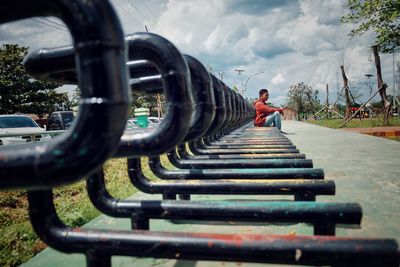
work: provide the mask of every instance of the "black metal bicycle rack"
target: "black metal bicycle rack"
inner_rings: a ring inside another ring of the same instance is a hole
[[[35,16],[57,16],[65,22],[74,37],[74,47],[76,47],[76,68],[81,70],[81,78],[79,83],[81,90],[80,112],[71,132],[46,145],[36,144],[19,149],[3,147],[0,153],[0,188],[42,188],[71,183],[87,175],[96,168],[114,152],[125,127],[125,123],[122,119],[127,117],[128,97],[124,51],[123,34],[118,20],[114,12],[102,12],[110,7],[109,2],[95,3],[86,3],[79,1],[37,1],[33,2],[18,0],[10,2],[2,1],[0,8],[0,23]],[[121,120],[116,120],[112,118],[118,116]],[[85,162],[84,166],[78,162]],[[102,14],[100,19],[98,13]]]
[[[252,105],[207,71],[199,61],[188,55],[183,56],[168,40],[154,34],[140,33],[128,36],[124,40],[119,22],[111,6],[107,1],[82,0],[40,0],[33,4],[28,1],[17,0],[12,3],[0,4],[0,23],[33,16],[56,15],[66,22],[74,39],[74,46],[39,51],[28,56],[25,62],[26,70],[36,78],[80,84],[82,95],[79,116],[70,131],[49,144],[28,146],[20,150],[0,149],[0,189],[21,188],[28,189],[29,211],[32,224],[39,237],[51,247],[66,253],[83,253],[86,257],[88,266],[111,266],[111,256],[128,256],[179,259],[234,261],[304,265],[355,266],[399,266],[398,243],[391,239],[343,238],[334,236],[337,224],[359,225],[362,217],[361,207],[355,203],[315,202],[317,195],[335,195],[335,183],[325,179],[322,169],[314,169],[312,162],[297,150],[289,140],[274,128],[255,129],[251,124],[254,113]],[[53,202],[52,188],[79,180],[88,175],[87,188],[91,201],[103,213],[114,217],[131,219],[132,228],[125,230],[99,230],[66,226],[58,217]],[[218,221],[306,223],[314,227],[314,236],[290,236],[247,234],[176,233],[150,231],[150,219],[183,220],[193,222]],[[128,85],[143,92],[164,92],[167,111],[163,121],[155,130],[133,131],[122,135],[125,124],[128,104]],[[108,157],[128,157],[128,171],[132,184],[146,193],[163,195],[165,200],[121,200],[113,198],[106,189],[101,166]],[[190,201],[192,194],[293,195],[295,201]],[[160,180],[151,181],[143,174],[141,156],[150,156],[150,167]],[[179,169],[170,170],[161,165],[159,155],[167,152],[168,160]],[[129,59],[125,59],[124,42]],[[175,200],[177,195],[186,200]]]

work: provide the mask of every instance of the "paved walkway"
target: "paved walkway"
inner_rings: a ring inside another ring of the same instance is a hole
[[[357,229],[341,228],[337,229],[337,236],[370,237],[383,237],[396,238],[400,243],[400,142],[361,134],[332,129],[305,123],[293,121],[284,121],[283,130],[289,134],[287,135],[307,158],[313,159],[314,167],[324,169],[327,179],[335,180],[337,187],[336,196],[317,197],[318,201],[359,202],[363,208],[364,215],[361,228]],[[268,233],[292,235],[312,235],[312,227],[303,224],[287,225],[244,225],[233,223],[226,225],[208,225],[176,224],[154,219],[151,223],[151,229],[159,231],[190,231],[224,233]],[[219,266],[230,267],[243,266],[277,266],[275,265],[247,264],[236,263],[172,260],[141,259],[126,257],[113,257],[113,266],[123,267],[134,266],[169,266],[180,267],[205,266],[210,267]],[[85,258],[80,255],[69,255],[57,252],[51,249],[47,249],[33,258],[22,267],[69,266],[80,267],[85,265]],[[118,220],[104,216],[99,216],[85,227],[102,228],[129,229],[129,220]],[[154,197],[143,194],[135,194],[134,198],[154,199]],[[237,199],[241,196],[220,196],[218,199]],[[215,196],[202,196],[194,199],[217,199]],[[263,199],[272,199],[272,197],[263,197]],[[251,199],[260,199],[260,197],[254,197]],[[243,198],[250,199],[249,195]]]

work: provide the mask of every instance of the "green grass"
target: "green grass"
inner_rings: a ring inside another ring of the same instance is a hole
[[[28,205],[27,200],[27,195],[25,191],[6,191],[0,193],[0,266],[5,267],[10,267],[17,266],[28,260],[37,253],[47,247],[35,234],[30,224],[27,209]],[[85,187],[85,182],[83,181],[77,183],[59,188],[54,190],[55,204],[59,216],[67,225],[76,226],[80,226],[100,215],[100,212],[94,208],[87,195]],[[105,171],[107,188],[113,196],[122,199],[130,196],[137,191],[133,186],[126,186],[131,184],[129,180],[127,172],[126,159],[114,159],[108,161],[105,165]],[[150,173],[149,169],[145,167],[143,172],[150,178],[155,178]],[[166,166],[170,166],[167,162],[166,157],[162,157],[162,161]],[[142,162],[147,160],[145,158]]]
[[[400,142],[400,136],[395,136],[397,137],[385,137],[388,139]]]
[[[352,120],[343,127],[344,128],[363,128],[378,127],[383,126],[383,118],[381,117],[377,117],[379,118],[375,118],[363,119],[361,120],[356,118]],[[330,128],[338,128],[343,124],[344,120],[340,119],[325,119],[323,120],[313,120],[309,121],[310,123]],[[389,122],[389,126],[400,126],[400,119],[397,117],[393,117],[395,118],[390,118]]]

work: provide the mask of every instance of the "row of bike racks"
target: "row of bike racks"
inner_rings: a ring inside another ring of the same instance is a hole
[[[66,253],[81,253],[86,255],[87,266],[111,266],[111,257],[119,255],[140,257],[292,264],[297,265],[360,266],[399,266],[398,243],[392,239],[335,237],[336,224],[361,225],[362,208],[356,203],[316,202],[317,195],[335,195],[335,182],[324,179],[324,170],[313,168],[312,162],[275,128],[254,128],[251,124],[255,112],[250,103],[208,72],[199,61],[188,55],[183,55],[165,38],[149,33],[138,33],[124,37],[116,14],[108,1],[82,0],[46,0],[34,1],[15,0],[0,3],[0,23],[36,16],[56,16],[63,20],[69,29],[74,41],[74,46],[40,50],[27,56],[24,63],[27,72],[35,78],[78,84],[81,91],[79,113],[71,129],[51,142],[30,144],[22,147],[2,147],[0,151],[0,189],[28,189],[29,212],[32,225],[39,237],[51,247]],[[109,230],[70,227],[61,222],[54,207],[52,188],[75,182],[87,176],[87,190],[93,205],[103,213],[113,217],[131,219],[131,230]],[[191,223],[211,221],[253,223],[307,223],[313,226],[314,236],[296,236],[253,234],[228,234],[159,232],[150,230],[150,219],[183,220]],[[165,98],[165,116],[159,128],[124,132],[128,111],[130,90],[154,93],[164,92]],[[149,194],[161,194],[164,200],[122,200],[112,197],[105,186],[102,164],[110,157],[127,157],[127,170],[132,185]],[[192,201],[191,195],[291,195],[295,201]],[[152,180],[145,176],[141,160],[142,156],[149,156],[148,165],[158,179]],[[159,156],[164,153],[176,168],[169,169],[162,165]]]

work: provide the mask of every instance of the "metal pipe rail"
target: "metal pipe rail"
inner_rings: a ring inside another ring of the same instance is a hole
[[[76,51],[76,65],[80,72],[79,86],[81,90],[80,112],[72,128],[66,135],[56,138],[52,142],[42,143],[35,143],[19,147],[0,147],[0,189],[27,188],[32,189],[53,187],[74,182],[89,174],[92,170],[97,168],[114,152],[126,125],[122,120],[114,120],[115,117],[126,119],[129,99],[127,88],[125,64],[125,50],[122,29],[116,14],[108,1],[78,0],[71,1],[57,0],[43,0],[33,1],[17,0],[13,1],[0,1],[0,24],[34,16],[55,16],[63,20],[72,34]],[[85,162],[85,164],[77,166],[77,162]]]
[[[27,56],[27,62],[25,62],[25,66],[28,70],[30,74],[41,80],[60,82],[64,84],[78,84],[78,76],[76,71],[75,58],[75,48],[69,45],[60,47],[48,49],[49,48],[41,49],[39,53],[34,53]],[[163,92],[162,78],[157,68],[154,64],[147,60],[141,59],[143,60],[130,60],[125,64],[127,65],[130,79],[130,85],[134,85],[136,86],[142,84],[143,90],[145,92]],[[135,87],[135,92],[140,91],[141,88]]]
[[[273,180],[232,180],[228,179],[216,180],[192,180],[188,181],[176,179],[177,180],[160,181],[154,182],[148,179],[143,173],[140,159],[130,158],[128,161],[128,173],[131,181],[134,186],[143,192],[150,194],[162,194],[164,199],[176,199],[176,195],[181,194],[187,194],[228,195],[236,194],[249,195],[293,195],[295,201],[315,201],[317,195],[335,195],[335,185],[333,181],[326,180],[312,179],[305,180],[299,179],[295,180],[291,179]]]
[[[205,135],[210,128],[216,116],[215,88],[213,85],[213,81],[210,75],[204,66],[198,61],[194,58],[188,55],[185,56],[188,63],[191,75],[194,108],[193,109],[194,111],[191,119],[190,128],[189,132],[183,141],[188,141],[196,139],[201,137]]]
[[[38,60],[34,60],[29,69],[35,69],[38,76],[49,79],[63,81],[64,77],[68,77],[70,75],[61,75],[63,71],[70,72],[73,67],[71,64],[71,59],[66,60],[66,55],[73,56],[73,49],[70,47],[60,48],[47,50]],[[207,92],[207,80],[208,74],[204,67],[198,62],[191,63],[194,59],[186,56],[189,65],[192,64],[192,68],[196,71],[190,73],[200,73],[200,70],[203,69],[203,76],[194,77],[194,74],[191,74],[194,81],[200,81],[193,83],[194,87],[199,87],[199,89],[195,90],[196,94],[200,95],[195,103],[200,103],[198,107],[205,106],[202,110],[196,109],[199,111],[195,114],[208,114],[208,111],[213,111],[212,105],[214,105],[209,96],[210,92]],[[219,129],[227,123],[227,122],[223,123],[224,114],[226,114],[226,110],[224,106],[224,94],[226,96],[228,107],[234,107],[236,116],[240,114],[239,96],[224,85],[218,81],[219,84],[214,88],[219,96],[220,104],[219,108],[222,112],[220,117],[215,122]],[[146,81],[146,77],[140,77],[140,75],[154,75],[159,73],[155,65],[148,60],[138,60],[128,63],[131,75],[134,78],[131,83],[135,84],[135,80],[141,86],[145,86],[142,82],[142,80]],[[210,118],[204,118],[205,117],[196,121],[210,126]],[[235,117],[230,115],[228,122],[238,122],[243,116]],[[60,54],[64,58],[60,62],[56,61]],[[194,138],[195,136],[189,134],[187,138]],[[202,116],[197,115],[193,115],[194,118]],[[40,67],[40,65],[44,65],[48,67]],[[151,77],[150,81],[156,80]],[[197,128],[191,127],[192,130]],[[218,109],[218,104],[216,108]]]
[[[274,153],[296,153],[295,146],[285,144],[283,145],[271,143],[269,144],[264,144],[263,146],[257,145],[230,146],[229,144],[215,145],[213,144],[209,145],[197,140],[198,141],[189,142],[189,147],[192,153],[196,155],[209,154],[227,154],[248,153],[249,150],[253,151],[252,153],[258,154],[271,153],[270,150]],[[276,131],[270,131],[270,133],[264,137],[264,140],[271,142],[274,141],[289,141],[287,138],[283,137],[281,133],[277,133]],[[210,143],[205,140],[203,139],[204,142]],[[285,152],[282,150],[288,150]]]
[[[252,235],[193,233],[185,233],[153,232],[139,230],[133,231],[111,230],[101,230],[69,227],[63,224],[57,216],[52,200],[52,191],[32,191],[28,193],[31,222],[39,237],[52,247],[66,253],[85,253],[87,261],[87,266],[111,266],[111,255],[180,259],[215,260],[306,265],[353,266],[398,266],[399,262],[398,251],[398,245],[395,240],[387,239],[345,238],[318,236],[309,237],[303,236]]]
[[[191,95],[191,90],[188,90],[190,82],[189,71],[186,61],[177,49],[169,41],[162,37],[151,33],[138,33],[124,37],[128,47],[128,57],[130,61],[140,62],[136,64],[142,64],[151,65],[152,74],[155,66],[162,79],[166,104],[166,113],[162,123],[154,131],[150,131],[130,134],[125,134],[121,140],[117,150],[113,156],[118,157],[148,155],[157,155],[170,150],[188,134],[190,119],[192,114]],[[73,55],[74,50],[70,47],[65,47],[57,49],[40,50],[36,53],[28,55],[28,59],[25,64],[25,67],[30,74],[37,78],[49,78],[48,67],[41,67],[43,62],[53,62],[49,66],[57,66],[58,70],[55,73],[61,74],[63,69],[71,69],[69,63],[64,66],[65,60],[57,64],[58,55]],[[50,76],[53,78],[58,76]]]
[[[132,229],[136,229],[149,230],[149,219],[162,219],[192,221],[189,223],[197,223],[193,221],[253,222],[308,223],[313,225],[315,235],[335,235],[336,224],[353,224],[358,225],[361,223],[362,211],[360,206],[355,203],[334,203],[263,201],[177,201],[139,200],[122,200],[113,198],[106,189],[103,171],[99,171],[88,178],[87,183],[87,189],[89,197],[97,209],[109,216],[121,218],[130,218],[132,222]]]
[[[262,169],[258,168],[254,169],[245,168],[231,169],[224,167],[220,169],[200,169],[202,168],[191,169],[167,170],[161,163],[160,157],[151,157],[148,162],[150,169],[158,178],[166,180],[175,180],[180,179],[187,180],[218,179],[324,179],[324,173],[322,169],[306,168],[274,168],[268,169],[264,168]]]
[[[188,153],[184,144],[182,144],[177,146],[177,148],[176,153],[179,158],[183,160],[186,159],[195,159],[193,160],[201,159],[205,159],[203,160],[210,159],[269,159],[274,158],[289,159],[296,158],[301,159],[305,159],[305,155],[303,154],[294,153],[274,154],[275,153],[263,154],[244,153],[240,154],[226,154],[204,155],[193,155]],[[174,151],[173,152],[175,155]]]
[[[71,47],[66,47],[61,49],[47,50],[41,58],[31,63],[31,68],[36,69],[39,63],[46,62],[45,66],[50,66],[56,69],[52,71],[58,74],[64,69],[70,69],[72,66],[64,66],[65,60],[60,64],[56,61],[58,54],[66,54],[74,52]],[[199,97],[199,103],[206,103],[202,105],[206,107],[201,110],[213,110],[212,107],[213,103],[212,98],[212,94],[206,90],[202,90],[202,88],[207,88],[205,74],[202,76],[197,76],[192,79],[199,82],[193,84],[198,85],[198,89],[194,91],[198,94],[198,92],[203,92],[200,96],[204,98],[202,99]],[[157,70],[149,61],[145,60],[138,60],[131,62],[129,68],[133,74],[138,75],[143,73],[148,74],[155,74]],[[197,73],[204,68],[201,64],[188,56],[186,57],[191,66],[191,68],[197,71],[191,73]],[[48,68],[35,71],[40,73],[41,76],[51,77],[52,72],[49,74],[45,72],[50,70]],[[209,118],[200,120],[198,119],[196,122],[200,121],[207,125],[207,121],[211,121],[213,113]],[[124,137],[123,140],[124,144],[129,143],[129,138]],[[198,124],[194,123],[191,125],[196,125],[196,127],[192,127],[189,129],[199,129]],[[200,112],[200,110],[194,114],[209,114],[206,112]],[[131,41],[130,46],[130,50],[134,49],[134,45]],[[117,151],[117,155],[120,156],[127,153],[118,153]],[[144,68],[144,71],[140,71],[139,67]],[[187,139],[190,139],[190,133],[187,137]],[[207,127],[202,129],[204,133],[204,131]],[[124,151],[128,150],[125,147]],[[202,116],[197,115],[198,118]]]
[[[228,144],[214,145],[216,144],[210,145],[203,144],[199,141],[195,142],[193,142],[194,146],[199,148],[202,149],[208,149],[206,150],[213,149],[253,149],[259,151],[257,150],[276,149],[296,149],[296,146],[292,145],[290,141],[277,143],[276,141],[275,143],[271,142],[266,144],[258,145],[246,144],[234,145]]]
[[[292,159],[281,158],[263,159],[252,159],[250,160],[241,158],[239,159],[232,159],[228,160],[224,159],[192,159],[183,160],[178,158],[175,152],[168,152],[167,156],[172,165],[180,169],[188,169],[205,168],[209,169],[218,168],[270,168],[312,168],[313,166],[312,160],[308,159],[300,159],[296,158]]]
[[[203,148],[239,148],[244,146],[248,146],[250,148],[259,148],[265,145],[293,145],[289,139],[284,136],[274,135],[275,136],[268,135],[264,135],[262,140],[258,140],[253,137],[253,138],[247,136],[244,127],[249,126],[249,123],[243,127],[224,135],[223,137],[218,139],[218,141],[207,139],[209,138],[203,138],[195,141]]]

